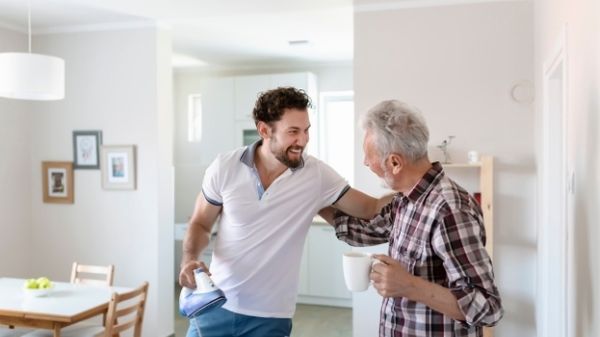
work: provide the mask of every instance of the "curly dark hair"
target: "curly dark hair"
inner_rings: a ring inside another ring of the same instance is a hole
[[[271,125],[272,122],[280,121],[284,113],[284,109],[297,109],[304,110],[312,107],[311,100],[304,90],[291,87],[279,87],[277,88],[260,93],[253,110],[253,117],[256,125],[260,121]]]

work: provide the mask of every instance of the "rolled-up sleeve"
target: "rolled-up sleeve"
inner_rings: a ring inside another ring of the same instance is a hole
[[[485,231],[479,214],[472,212],[458,210],[444,216],[442,223],[433,233],[433,249],[442,260],[448,276],[449,288],[457,299],[459,307],[465,316],[465,323],[470,326],[493,326],[503,317],[503,310],[499,293],[495,284],[491,259],[485,248]]]
[[[399,206],[396,197],[389,204],[383,207],[379,214],[370,220],[365,220],[348,215],[340,211],[336,211],[334,215],[334,226],[338,239],[347,243],[352,246],[370,246],[388,242],[395,215],[395,209]]]

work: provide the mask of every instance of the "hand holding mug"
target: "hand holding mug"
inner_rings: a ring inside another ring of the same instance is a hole
[[[401,263],[386,255],[373,255],[372,258],[381,263],[374,263],[370,276],[374,287],[381,296],[386,297],[408,297],[410,291],[414,286],[418,278],[408,272],[404,266]]]

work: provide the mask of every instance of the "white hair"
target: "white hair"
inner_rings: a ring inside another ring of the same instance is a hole
[[[363,128],[372,132],[377,150],[383,160],[393,153],[397,153],[403,156],[409,161],[414,162],[427,156],[427,149],[429,138],[429,132],[426,124],[419,110],[403,102],[396,100],[386,100],[378,104],[369,110],[363,120]]]

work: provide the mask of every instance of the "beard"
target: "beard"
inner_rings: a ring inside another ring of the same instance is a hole
[[[302,162],[302,157],[303,147],[297,146],[291,146],[285,149],[280,149],[276,148],[275,143],[271,143],[271,151],[280,162],[286,166],[293,169],[299,167]],[[289,152],[292,150],[300,150],[299,154],[298,159],[291,158]]]
[[[389,171],[384,169],[383,174],[380,178],[381,180],[381,186],[384,188],[391,189],[389,190],[394,190],[393,185],[394,187],[394,180],[392,175]]]

